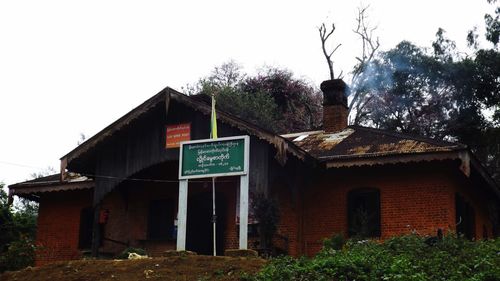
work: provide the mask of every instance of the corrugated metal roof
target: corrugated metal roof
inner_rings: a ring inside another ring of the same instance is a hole
[[[401,154],[430,153],[428,152],[446,152],[466,149],[466,145],[441,141],[437,141],[432,139],[413,136],[398,133],[358,126],[350,126],[339,132],[331,133],[327,133],[323,131],[308,132],[285,135],[283,136],[321,162],[336,159],[340,159],[366,157],[374,157]]]
[[[14,184],[9,186],[9,194],[21,196],[30,194],[34,194],[47,192],[64,191],[71,190],[90,189],[94,187],[94,183],[92,179],[73,173],[68,173],[63,181],[60,180],[60,173],[51,175],[27,181]]]

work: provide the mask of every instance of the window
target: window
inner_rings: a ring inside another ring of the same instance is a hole
[[[92,244],[92,235],[93,221],[94,214],[93,209],[89,207],[90,208],[86,208],[82,209],[80,216],[79,242],[79,249],[90,249]]]
[[[360,189],[353,190],[348,193],[348,200],[347,204],[348,214],[348,233],[349,237],[369,238],[370,237],[380,237],[381,233],[380,218],[380,193],[378,189],[370,188]]]
[[[173,200],[172,199],[168,200],[155,200],[150,202],[149,210],[148,227],[148,239],[157,240],[173,239],[175,237],[174,220],[174,207]]]
[[[457,234],[460,234],[467,238],[472,240],[475,236],[475,212],[472,206],[467,202],[465,200],[460,194],[456,193],[455,196],[456,218],[456,228]]]

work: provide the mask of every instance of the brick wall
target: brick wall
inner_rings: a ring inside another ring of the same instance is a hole
[[[437,163],[390,165],[365,168],[331,169],[309,180],[307,185],[297,191],[292,188],[285,175],[277,176],[271,185],[269,195],[278,201],[280,210],[280,220],[275,245],[289,254],[296,256],[304,254],[311,255],[321,249],[323,239],[335,233],[347,234],[347,195],[349,191],[358,188],[378,188],[380,192],[381,214],[381,239],[414,231],[423,235],[435,235],[438,228],[448,231],[455,231],[455,193],[461,194],[475,208],[476,236],[482,238],[484,226],[491,237],[491,225],[485,203],[489,195],[458,171],[454,163],[442,162]],[[104,229],[104,237],[120,242],[104,241],[99,251],[116,255],[128,246],[144,248],[152,255],[157,256],[166,250],[175,249],[175,241],[148,241],[147,236],[148,203],[154,199],[174,198],[173,202],[177,204],[178,183],[158,184],[134,183],[118,187],[103,200],[102,208],[109,210],[109,217]],[[82,257],[78,247],[80,213],[83,208],[91,206],[91,190],[48,193],[41,196],[38,223],[37,243],[43,247],[37,251],[36,265],[40,265],[54,261],[76,259]],[[236,218],[236,198],[238,185],[229,178],[217,184],[218,195],[224,199],[225,207],[217,211],[226,213],[224,249],[238,248],[238,226],[235,222]],[[198,184],[190,185],[190,195],[209,190],[206,186]],[[258,248],[258,237],[249,237],[249,248]]]
[[[38,266],[52,262],[57,261],[77,259],[81,257],[81,253],[78,248],[80,221],[80,213],[83,208],[91,206],[92,190],[83,190],[81,191],[53,192],[42,194],[40,199],[36,243],[39,247],[36,253],[36,265]]]
[[[177,204],[178,192],[178,184],[172,183],[163,183],[128,182],[116,188],[104,198],[102,203],[101,208],[109,211],[108,219],[104,226],[103,238],[105,238],[100,248],[100,252],[112,255],[117,255],[128,247],[143,248],[152,256],[159,256],[163,251],[175,249],[175,241],[169,240],[160,240],[154,241],[148,240],[148,214],[150,201],[155,200],[170,199],[175,204]]]
[[[378,167],[330,170],[320,179],[305,190],[304,227],[304,254],[309,255],[314,254],[321,249],[323,238],[330,237],[335,233],[341,233],[347,237],[347,195],[350,190],[358,188],[378,188],[380,192],[381,216],[381,239],[397,235],[401,235],[416,232],[422,235],[436,235],[437,229],[441,228],[445,231],[455,231],[455,193],[467,191],[465,195],[473,201],[476,212],[476,228],[482,232],[483,224],[491,231],[491,224],[488,220],[486,209],[478,202],[483,202],[476,190],[452,168],[452,163],[428,163],[424,164],[389,165]]]
[[[335,132],[340,131],[346,128],[348,124],[347,125],[348,115],[348,109],[343,105],[331,105],[323,107],[323,127],[325,131],[330,132]]]
[[[276,199],[279,209],[280,220],[277,229],[277,234],[273,241],[274,246],[285,253],[296,257],[299,253],[299,230],[298,225],[299,219],[298,214],[299,198],[293,196],[292,187],[283,182],[273,185],[270,194],[272,198]]]

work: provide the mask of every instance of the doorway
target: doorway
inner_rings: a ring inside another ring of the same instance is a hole
[[[212,192],[202,192],[189,196],[188,201],[187,223],[186,238],[186,249],[195,252],[200,255],[213,255],[213,237],[212,214]],[[216,193],[216,207],[217,215],[216,238],[217,247],[216,249],[217,255],[224,255],[224,239],[226,224],[226,216],[227,210],[223,194]]]

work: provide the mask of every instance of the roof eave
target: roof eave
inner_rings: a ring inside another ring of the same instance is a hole
[[[461,159],[460,150],[448,150],[446,151],[438,151],[414,153],[397,153],[373,155],[364,155],[328,157],[323,157],[322,162],[325,164],[326,168],[351,167],[358,166],[367,166],[389,164],[405,163],[440,160]]]
[[[165,93],[169,88],[167,87],[155,95],[136,107],[120,118],[103,129],[95,135],[88,139],[84,142],[65,155],[60,158],[61,161],[65,161],[68,163],[73,159],[74,159],[86,152],[95,146],[106,138],[122,128],[151,108],[157,105],[160,101],[164,101],[165,97]]]
[[[87,181],[66,183],[41,184],[27,185],[23,186],[18,184],[16,185],[9,186],[9,194],[23,197],[30,196],[42,193],[50,192],[67,191],[75,190],[92,189],[94,186],[94,182],[90,180]]]
[[[323,159],[322,163],[328,168],[336,168],[355,167],[381,165],[390,164],[411,163],[436,161],[451,160],[461,160],[460,170],[468,177],[470,176],[470,169],[474,168],[485,182],[488,189],[493,192],[498,199],[500,199],[500,190],[497,184],[469,149],[462,146],[457,146],[457,148],[449,151],[436,151],[424,153],[391,154],[375,156],[372,155],[363,157],[361,154],[355,157],[340,157]]]

